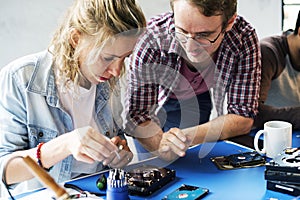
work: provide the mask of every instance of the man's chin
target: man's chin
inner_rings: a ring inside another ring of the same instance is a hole
[[[187,56],[190,62],[193,63],[201,63],[208,59],[210,57],[205,56],[204,58],[202,55],[196,57],[188,54]]]

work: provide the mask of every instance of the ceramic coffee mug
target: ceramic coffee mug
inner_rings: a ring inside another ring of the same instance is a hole
[[[283,150],[287,148],[292,146],[292,126],[290,123],[283,121],[269,121],[264,124],[264,130],[261,130],[257,132],[254,138],[254,146],[256,151],[261,154],[265,155],[270,158],[274,158],[275,157],[279,154],[283,152]],[[260,137],[263,133],[264,137],[263,142],[263,149],[259,149],[258,145],[258,141]]]

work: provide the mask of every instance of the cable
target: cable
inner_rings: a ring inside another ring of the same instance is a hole
[[[9,187],[6,181],[6,172],[8,164],[13,160],[17,158],[22,158],[23,160],[23,157],[21,156],[16,156],[11,158],[6,162],[6,163],[3,169],[3,173],[1,174],[3,174],[2,179],[3,184],[4,184],[7,191],[9,195],[12,200],[16,200],[15,199],[11,193],[9,189]]]

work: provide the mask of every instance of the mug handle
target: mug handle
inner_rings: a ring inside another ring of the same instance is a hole
[[[265,146],[264,144],[263,149],[260,150],[258,146],[258,141],[261,135],[265,133],[265,130],[259,130],[256,134],[254,138],[254,147],[256,151],[260,154],[264,154],[266,153]]]

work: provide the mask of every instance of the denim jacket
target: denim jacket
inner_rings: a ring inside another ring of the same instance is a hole
[[[6,164],[8,155],[15,151],[28,149],[36,147],[41,142],[46,142],[62,134],[69,132],[73,130],[73,125],[71,117],[63,108],[58,97],[54,74],[52,67],[52,54],[47,51],[44,51],[39,53],[23,57],[11,63],[2,69],[0,73],[0,83],[2,90],[0,94],[0,173],[2,173],[4,165]],[[107,83],[102,83],[97,85],[95,105],[96,121],[100,132],[111,138],[117,134],[121,134],[124,132],[116,131],[108,102],[109,96],[109,87]],[[73,156],[69,156],[54,166],[49,172],[57,182],[62,182],[70,179]],[[27,187],[28,190],[39,186],[38,182],[32,185]],[[101,170],[103,167],[100,162],[97,170]]]

